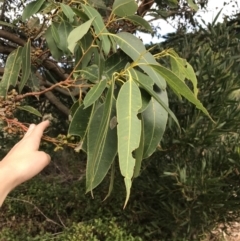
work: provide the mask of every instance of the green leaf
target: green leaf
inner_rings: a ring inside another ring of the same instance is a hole
[[[89,19],[94,19],[93,22],[94,29],[96,34],[102,42],[102,47],[105,54],[108,55],[109,52],[111,47],[111,43],[107,35],[103,35],[109,33],[104,24],[102,17],[97,10],[89,6],[83,5],[82,3],[82,7],[85,13],[88,15]]]
[[[142,114],[143,131],[144,139],[144,146],[143,159],[150,157],[156,150],[156,149],[160,142],[165,131],[166,126],[168,118],[168,112],[153,98],[152,98],[148,106]],[[168,101],[167,92],[165,91],[159,90],[157,94],[162,101],[168,106]]]
[[[0,21],[0,25],[6,26],[9,27],[14,28],[14,25],[13,24],[2,21]]]
[[[110,129],[110,121],[113,116],[116,116],[115,109],[115,101],[113,96],[114,86],[114,82],[112,82],[107,94],[106,99],[104,104],[98,108],[94,114],[90,124],[88,135],[88,159],[86,173],[86,182],[87,192],[91,191],[101,183],[103,179],[106,175],[110,167],[114,160],[117,153],[117,137],[116,128]]]
[[[199,8],[198,8],[197,4],[194,3],[193,0],[187,0],[188,4],[193,10],[198,11]]]
[[[93,87],[92,87],[85,97],[83,102],[85,107],[86,108],[91,105],[98,99],[99,99],[99,98],[106,87],[107,83],[107,79],[105,79],[107,78],[103,79],[97,84]]]
[[[121,17],[132,15],[134,15],[136,13],[138,6],[135,0],[115,0],[113,4],[112,11],[112,13]]]
[[[198,93],[197,83],[197,79],[194,71],[192,67],[186,60],[179,57],[177,53],[173,50],[170,50],[170,58],[171,62],[172,72],[176,75],[182,80],[186,80],[184,79],[186,78],[192,82],[193,86],[194,95],[197,97]]]
[[[141,122],[142,129],[141,134],[139,147],[136,149],[135,154],[136,161],[135,164],[133,177],[135,178],[139,176],[140,174],[141,167],[143,158],[144,144],[144,140],[143,127],[143,123]]]
[[[133,35],[129,33],[123,32],[113,35],[113,37],[119,46],[128,56],[132,58],[132,59],[135,63],[137,65],[145,72],[149,75],[149,76],[159,87],[160,88],[164,90],[166,87],[166,83],[163,77],[152,68],[151,64],[157,64],[156,60],[155,59],[145,48],[145,47],[142,42],[138,38]]]
[[[98,66],[96,65],[92,65],[88,67],[85,67],[85,68],[81,70],[81,77],[88,80],[93,83],[96,83],[98,80]]]
[[[45,33],[45,36],[48,47],[51,53],[53,58],[56,60],[60,59],[63,54],[63,53],[57,46],[55,40],[54,42],[54,38],[52,34],[52,26],[48,28]]]
[[[57,28],[57,24],[53,23],[52,23],[51,28],[50,26],[51,29],[52,37],[54,40],[56,44],[57,42],[57,44],[61,41],[59,36]]]
[[[146,109],[150,102],[151,98],[151,97],[147,91],[141,88],[140,89],[141,93],[142,105],[141,110],[140,108],[139,113],[141,113]]]
[[[111,171],[110,180],[109,189],[107,194],[103,201],[105,201],[110,195],[113,189],[114,184],[115,172],[115,165],[116,161],[114,160],[111,166]]]
[[[41,7],[38,12],[39,12],[43,15],[48,14],[53,10],[55,10],[57,7],[55,3],[46,2],[46,0]]]
[[[202,110],[213,122],[213,120],[206,109],[202,104],[196,97],[186,84],[180,79],[174,73],[168,69],[162,66],[158,65],[152,65],[153,68],[163,76],[166,80],[169,86],[175,91],[180,94],[192,103],[199,109]]]
[[[66,17],[68,18],[70,23],[72,23],[74,20],[74,16],[75,14],[71,7],[65,4],[61,3],[60,4],[61,8]]]
[[[35,67],[31,66],[31,71],[30,76],[27,83],[28,87],[33,91],[31,92],[38,92],[40,89],[40,82],[38,76],[36,75],[37,69]]]
[[[75,45],[76,47],[77,41],[78,41],[87,33],[94,19],[91,19],[76,28],[71,31],[67,39],[68,45],[68,49],[73,53],[74,53]]]
[[[126,19],[132,22],[137,25],[139,25],[148,31],[151,32],[153,31],[151,25],[146,20],[141,17],[137,15],[131,15],[133,16],[129,16],[123,17]]]
[[[15,86],[16,86],[20,70],[21,66],[21,57],[22,47],[18,47],[17,49],[10,53],[7,59],[5,67],[4,72],[2,79],[0,83],[0,96],[2,96],[6,97],[8,90],[10,85]]]
[[[79,71],[88,66],[90,61],[91,61],[93,55],[93,51],[94,47],[90,47],[95,43],[93,43],[93,39],[92,35],[88,32],[80,41],[79,47],[78,44],[75,51],[75,67],[76,71]]]
[[[26,105],[24,106],[19,106],[17,107],[18,109],[26,111],[39,117],[42,117],[42,114],[37,110],[31,106]]]
[[[22,50],[22,77],[19,86],[19,92],[21,93],[22,90],[29,78],[31,71],[31,42],[29,39],[28,41],[24,46]]]
[[[155,92],[150,84],[146,82],[146,78],[144,78],[144,75],[140,75],[139,72],[133,69],[130,69],[130,71],[134,80],[144,89],[153,97],[157,100],[160,105],[165,109],[175,122],[178,126],[180,129],[180,126],[176,117],[172,111],[169,108]]]
[[[105,62],[105,72],[111,80],[113,73],[115,72],[119,72],[123,69],[124,69],[126,65],[129,61],[129,57],[125,54],[122,52],[117,52],[110,56]]]
[[[88,21],[89,19],[87,15],[81,10],[76,8],[72,8],[72,9],[77,16],[81,18],[82,21]]]
[[[106,10],[107,9],[106,5],[103,0],[89,0],[87,1],[91,4],[88,4],[92,6],[95,8],[100,8]]]
[[[36,0],[38,1],[34,1],[30,3],[24,8],[22,16],[22,20],[25,21],[34,14],[38,12],[45,1],[46,0]]]
[[[86,108],[84,108],[84,104],[80,105],[78,101],[74,103],[72,107],[73,107],[76,105],[77,105],[77,109],[73,111],[74,113],[72,114],[72,109],[71,107],[70,115],[72,115],[71,117],[71,122],[69,126],[68,133],[69,135],[73,135],[78,136],[82,138],[84,138],[85,135],[86,137],[86,133],[88,126],[88,125],[92,112],[93,108],[92,107]]]
[[[141,132],[141,122],[138,118],[137,115],[142,103],[141,98],[141,94],[139,89],[135,82],[130,78],[130,80],[123,84],[119,92],[117,100],[117,119],[118,123],[117,127],[118,145],[118,149],[119,161],[121,173],[124,177],[125,184],[126,190],[126,198],[124,206],[125,207],[129,199],[132,182],[133,173],[135,164],[135,160],[132,155],[133,151],[139,147]]]
[[[72,30],[72,26],[67,21],[63,21],[59,24],[58,29],[58,33],[60,40],[60,42],[56,43],[59,49],[61,49],[65,54],[69,54],[68,44],[67,40],[69,35]]]

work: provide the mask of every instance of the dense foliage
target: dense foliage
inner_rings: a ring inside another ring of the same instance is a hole
[[[42,137],[47,141],[56,144],[56,150],[68,145],[78,151],[83,150],[87,153],[86,182],[87,192],[92,192],[103,180],[111,169],[110,193],[113,185],[115,165],[117,159],[126,188],[125,206],[130,196],[130,192],[133,178],[139,175],[142,161],[153,154],[162,138],[169,115],[179,125],[173,112],[168,108],[168,95],[166,89],[167,84],[176,94],[184,97],[202,111],[211,119],[210,115],[198,99],[197,81],[193,68],[173,50],[164,50],[155,55],[147,51],[143,43],[134,34],[137,29],[152,32],[151,26],[143,17],[153,4],[153,0],[147,9],[149,1],[142,1],[139,6],[135,0],[116,0],[107,4],[102,1],[78,2],[46,2],[42,0],[38,0],[25,3],[21,17],[12,17],[11,23],[0,22],[5,27],[0,30],[0,37],[3,38],[4,52],[8,54],[0,84],[0,95],[2,99],[1,120],[8,125],[3,128],[5,136],[9,134],[16,134],[27,129],[21,120],[15,119],[15,109],[27,111],[41,118],[42,116],[29,97],[38,99],[43,95],[66,116],[65,120],[59,121],[58,125],[68,121],[68,136],[59,134],[57,139],[47,136]],[[171,57],[172,69],[167,68],[155,60]],[[196,12],[198,6],[189,0],[183,5],[191,8],[192,12]],[[171,7],[178,9],[183,2],[171,1]],[[193,83],[190,87],[185,82],[186,78]],[[63,97],[65,104],[61,101]],[[27,106],[24,101],[28,102]]]
[[[193,88],[193,84],[189,79],[185,83],[197,93],[199,99],[210,113],[215,122],[211,121],[205,114],[179,95],[179,92],[171,88],[167,88],[169,104],[179,123],[181,130],[175,124],[173,114],[168,120],[161,143],[158,147],[159,151],[142,163],[141,176],[134,180],[129,203],[125,210],[121,210],[125,193],[121,177],[121,171],[118,165],[113,166],[116,178],[112,194],[105,202],[101,202],[109,193],[109,180],[114,173],[108,173],[98,189],[94,193],[94,199],[85,194],[85,157],[78,154],[67,153],[66,157],[61,151],[51,165],[41,176],[15,190],[2,209],[0,240],[78,240],[80,236],[82,240],[143,240],[180,241],[205,240],[204,237],[220,224],[224,227],[239,219],[239,157],[240,153],[239,140],[239,60],[239,19],[233,18],[221,24],[214,23],[203,27],[196,25],[198,30],[193,33],[178,32],[168,36],[165,42],[155,46],[147,46],[162,68],[170,70],[183,80],[189,72],[183,71],[181,66],[187,64],[187,69],[194,68],[198,81],[197,90]],[[60,67],[49,69],[43,63],[56,63],[49,54],[49,58],[38,66],[39,72],[35,72],[39,78],[44,78],[44,89],[53,86],[68,77],[74,65],[68,58],[60,59]],[[69,124],[67,119],[58,114],[54,107],[45,101],[44,109],[33,95],[20,102],[20,108],[30,104],[36,108],[28,111],[36,113],[36,109],[41,112],[53,113],[62,123],[61,131],[66,133]],[[77,110],[81,113],[84,109],[76,104],[69,110],[73,102],[69,96],[63,97],[62,92],[67,86],[62,89],[57,88],[48,90],[72,113]],[[73,148],[79,139],[71,140],[63,134],[55,138],[45,137],[49,141],[54,143],[59,147],[64,147],[63,142],[71,144]],[[121,50],[114,53],[100,55],[108,64],[115,61],[112,54],[121,60],[133,63]],[[22,122],[27,122],[32,117],[19,112],[14,112]],[[107,95],[102,91],[99,109],[106,103]],[[50,134],[59,135],[58,121],[53,126]],[[26,86],[22,89],[23,94],[32,93],[31,86]],[[65,78],[56,78],[58,70],[65,71]],[[19,90],[8,92],[8,96],[19,96]],[[82,98],[83,103],[90,91],[87,87]],[[149,96],[141,87],[141,97],[146,96],[149,102]],[[153,118],[146,106],[146,116]],[[20,72],[18,85],[22,83],[22,73]],[[40,101],[52,98],[40,96]],[[110,124],[116,124],[116,119],[112,118]],[[5,48],[9,42],[6,37],[4,44]],[[97,67],[90,68],[92,75]],[[159,92],[155,84],[152,90]],[[134,69],[142,74],[139,67]],[[104,91],[110,90],[108,84]],[[121,81],[127,81],[122,75]],[[95,84],[88,79],[87,83]],[[83,115],[80,120],[86,121]],[[27,49],[27,41],[23,48]],[[103,49],[98,45],[99,52]],[[21,39],[21,35],[17,33],[18,38]],[[73,92],[75,86],[70,86]],[[91,73],[84,71],[85,75]],[[114,89],[114,95],[118,90]],[[73,98],[79,98],[78,94]]]

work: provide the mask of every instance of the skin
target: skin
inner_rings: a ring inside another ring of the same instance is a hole
[[[39,151],[40,142],[44,131],[49,125],[49,121],[45,121],[37,125],[33,124],[30,125],[28,130],[22,140],[17,143],[4,158],[0,163],[0,207],[7,196],[9,192],[22,183],[30,179],[39,173],[42,169],[48,165],[51,159],[49,155],[42,151]]]

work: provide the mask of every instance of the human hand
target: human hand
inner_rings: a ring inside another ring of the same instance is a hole
[[[44,152],[38,150],[40,144],[41,138],[45,129],[49,126],[49,121],[45,121],[37,125],[31,124],[23,139],[16,144],[4,158],[0,163],[0,206],[1,204],[1,197],[5,192],[5,196],[14,188],[24,182],[30,179],[41,171],[45,166],[49,164],[50,160],[50,156]]]

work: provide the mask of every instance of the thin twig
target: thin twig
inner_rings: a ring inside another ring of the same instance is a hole
[[[36,205],[29,201],[17,198],[8,197],[7,199],[9,199],[15,201],[19,201],[25,203],[26,203],[32,206],[45,218],[47,222],[50,222],[61,227],[66,227],[54,221],[45,215]]]

